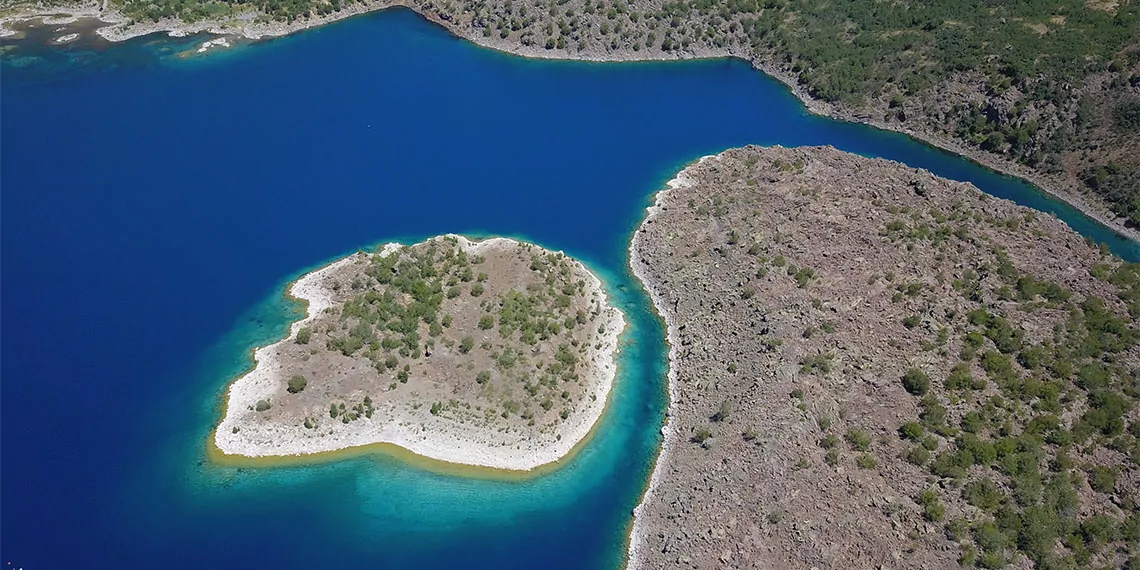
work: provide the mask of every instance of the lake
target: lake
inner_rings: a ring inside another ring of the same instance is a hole
[[[895,159],[1052,213],[1129,260],[1140,259],[1139,248],[1027,185],[896,134],[813,116],[780,84],[736,60],[606,64],[528,60],[478,48],[400,8],[187,61],[175,54],[205,39],[140,38],[104,49],[18,45],[0,59],[0,135],[2,338],[3,560],[27,568],[612,568],[623,561],[630,519],[656,455],[666,405],[664,332],[644,292],[627,269],[628,240],[655,191],[691,160],[735,146],[827,144],[861,154]],[[298,308],[281,298],[286,284],[301,273],[341,255],[393,239],[409,241],[445,232],[521,237],[578,257],[600,274],[629,321],[613,401],[593,441],[562,470],[529,481],[493,481],[434,474],[381,455],[300,468],[240,469],[209,464],[204,447],[227,383],[251,365],[250,350],[282,336]]]

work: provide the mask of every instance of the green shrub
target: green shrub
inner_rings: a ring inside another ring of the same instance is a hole
[[[301,327],[298,331],[295,341],[298,344],[303,344],[301,345],[309,344],[311,338],[312,332],[311,328],[307,327]]]
[[[271,408],[271,404],[266,400],[258,400],[255,405],[255,410],[258,412],[263,412],[268,410]]]
[[[459,350],[461,354],[467,354],[473,349],[475,340],[472,335],[465,335],[461,340],[459,346]]]
[[[702,426],[696,430],[690,439],[694,443],[698,443],[702,444],[706,442],[712,435],[711,430],[706,426]]]
[[[813,374],[817,372],[825,374],[829,373],[832,368],[832,360],[835,356],[830,353],[823,353],[807,357],[801,360],[801,373],[809,374]]]
[[[931,473],[940,477],[956,479],[964,477],[967,468],[973,465],[972,458],[968,454],[964,454],[948,451],[944,451],[938,454],[928,466]]]
[[[1010,540],[997,526],[994,522],[988,521],[983,521],[975,525],[973,529],[974,540],[983,551],[987,552],[999,552],[1009,546]]]
[[[980,568],[988,570],[996,570],[1004,568],[1008,566],[1009,560],[1003,552],[994,551],[992,552],[985,552],[978,558],[977,565]]]
[[[945,516],[945,508],[939,499],[935,490],[931,489],[926,489],[915,498],[916,503],[923,507],[924,517],[927,521],[936,522],[943,520]]]
[[[825,457],[825,462],[830,466],[834,466],[838,464],[840,456],[840,451],[836,448],[828,450],[828,451]]]
[[[904,424],[899,428],[899,433],[902,438],[916,441],[920,441],[924,435],[924,429],[920,423],[912,421]]]
[[[958,542],[965,538],[969,531],[969,522],[963,517],[959,517],[949,521],[948,521],[944,527],[944,533],[947,538],[952,541]]]
[[[949,433],[947,423],[946,425],[947,409],[932,395],[927,395],[920,403],[921,408],[920,417],[920,421],[926,430],[945,435]]]
[[[960,423],[962,430],[971,433],[976,433],[981,430],[984,422],[980,413],[976,410],[965,413],[963,416]]]
[[[864,431],[860,429],[852,429],[847,432],[845,438],[851,447],[851,448],[857,451],[868,451],[871,441],[870,436]]]
[[[1089,471],[1089,483],[1092,488],[1100,493],[1109,494],[1114,492],[1119,472],[1116,468],[1100,466],[1096,466]]]
[[[307,379],[302,375],[297,374],[291,377],[288,381],[288,386],[287,390],[289,393],[296,394],[301,392],[307,387]]]
[[[815,277],[815,272],[812,268],[801,268],[795,272],[794,277],[797,283],[798,287],[803,288],[807,286],[811,279]]]
[[[1113,110],[1113,117],[1114,125],[1123,132],[1135,132],[1140,131],[1140,99],[1133,98],[1124,100],[1117,104]]]
[[[986,466],[991,464],[998,458],[998,452],[994,444],[989,441],[981,439],[974,435],[967,433],[958,438],[956,441],[960,453],[968,454],[973,464]],[[1028,447],[1022,446],[1018,450],[1029,451]]]
[[[1120,522],[1113,518],[1105,515],[1095,515],[1087,519],[1080,524],[1080,532],[1086,544],[1091,546],[1095,550],[1101,545],[1115,541],[1121,528]]]
[[[911,368],[906,372],[902,378],[903,385],[907,392],[916,396],[923,396],[929,391],[930,385],[930,379],[925,373],[915,368]]]
[[[959,390],[973,388],[975,385],[975,380],[971,374],[969,365],[963,363],[959,363],[952,368],[944,384],[948,390]]]
[[[969,504],[987,511],[995,509],[1001,502],[1005,496],[995,482],[988,478],[983,478],[968,483],[963,489],[962,496]]]
[[[929,460],[931,453],[921,446],[915,446],[908,451],[905,457],[906,461],[912,464],[920,467],[926,464]]]

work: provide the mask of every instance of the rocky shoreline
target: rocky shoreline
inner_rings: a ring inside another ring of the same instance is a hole
[[[383,443],[395,445],[422,457],[455,464],[511,471],[531,471],[559,461],[585,440],[605,411],[616,375],[616,356],[625,324],[622,312],[606,303],[607,294],[601,281],[581,265],[577,272],[584,281],[584,299],[600,299],[601,313],[591,326],[599,328],[596,342],[583,348],[585,393],[580,408],[565,416],[554,431],[531,434],[500,426],[488,428],[449,420],[445,414],[418,412],[402,399],[375,394],[382,387],[372,386],[375,410],[353,422],[321,421],[319,429],[302,426],[300,420],[287,422],[266,422],[257,403],[269,404],[284,399],[286,379],[296,372],[296,366],[287,360],[282,349],[294,347],[303,329],[311,328],[317,316],[336,309],[334,288],[339,288],[340,277],[354,265],[368,263],[368,254],[357,253],[304,275],[289,287],[289,296],[308,303],[306,317],[292,324],[288,337],[255,351],[256,367],[229,385],[224,414],[212,437],[218,459],[273,458],[301,457],[341,451]],[[525,245],[503,237],[471,242],[460,236],[445,236],[456,239],[458,246],[471,256],[490,255],[496,250],[512,254]],[[378,255],[389,256],[403,248],[398,244],[388,244]],[[364,371],[345,368],[339,374],[360,375]],[[425,383],[412,392],[412,396],[428,388]],[[448,352],[442,346],[437,352]]]
[[[1092,219],[1134,241],[1140,242],[1140,228],[1129,227],[1099,202],[1089,200],[1072,181],[1042,174],[1008,159],[967,146],[945,136],[889,122],[814,98],[802,88],[790,72],[771,62],[734,48],[713,48],[701,47],[671,52],[645,52],[623,49],[606,51],[593,47],[573,52],[567,49],[550,49],[482,35],[468,23],[434,8],[426,8],[415,1],[365,0],[328,15],[308,18],[290,24],[262,21],[253,13],[241,14],[224,20],[187,23],[171,19],[157,22],[135,23],[112,7],[87,7],[12,14],[0,18],[0,36],[12,35],[9,23],[46,17],[45,23],[66,24],[80,18],[97,18],[109,24],[96,32],[105,39],[115,42],[162,32],[177,37],[200,33],[240,37],[252,40],[282,36],[363,14],[395,7],[409,8],[457,36],[487,48],[529,58],[592,61],[661,61],[731,57],[748,61],[753,67],[786,85],[811,113],[840,120],[865,124],[879,129],[901,133],[951,153],[963,156],[992,170],[1028,181],[1045,193],[1069,204]]]
[[[648,275],[648,267],[642,257],[644,231],[634,232],[629,249],[631,271],[645,287],[658,314],[665,323],[669,348],[668,359],[667,386],[669,402],[665,423],[661,430],[663,438],[660,451],[655,461],[655,466],[641,500],[633,512],[633,522],[627,554],[627,567],[633,569],[642,567],[645,563],[645,555],[641,547],[646,541],[649,530],[642,514],[656,498],[656,491],[661,484],[662,470],[656,467],[669,459],[673,447],[678,443],[677,430],[671,420],[671,414],[679,398],[677,387],[677,371],[680,364],[680,338],[679,329],[661,291],[662,284],[657,282]],[[647,215],[642,225],[650,224],[665,207],[666,196],[670,191],[688,186],[691,182],[688,177],[689,169],[699,165],[706,160],[715,160],[715,156],[706,156],[698,160],[694,166],[683,169],[672,179],[666,183],[666,189],[656,194],[653,205],[647,208]]]

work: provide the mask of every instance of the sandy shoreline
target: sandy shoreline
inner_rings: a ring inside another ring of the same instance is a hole
[[[494,442],[485,431],[459,427],[441,418],[408,418],[394,405],[378,407],[375,418],[364,418],[351,425],[334,422],[315,431],[298,426],[268,425],[263,422],[250,422],[254,414],[248,413],[258,401],[274,393],[286,380],[277,359],[277,347],[294,340],[298,331],[334,303],[324,282],[345,265],[366,261],[366,255],[357,253],[304,275],[289,288],[288,295],[309,303],[306,317],[293,323],[286,338],[255,351],[255,367],[230,385],[227,391],[227,407],[214,435],[214,445],[222,454],[244,457],[278,457],[311,455],[382,443],[395,445],[420,456],[450,463],[515,471],[529,471],[557,461],[566,455],[589,434],[604,412],[616,375],[616,356],[619,338],[625,327],[625,318],[619,310],[608,303],[608,296],[601,281],[583,265],[578,264],[582,274],[588,275],[586,293],[588,297],[600,296],[603,309],[600,319],[606,330],[598,340],[601,346],[591,345],[585,357],[592,365],[585,405],[547,437],[521,441],[503,436]],[[505,238],[495,238],[473,243],[457,235],[461,246],[469,253],[476,253],[507,244],[515,248],[519,242]],[[399,244],[387,244],[382,256],[400,248]]]
[[[631,269],[634,275],[643,285],[649,294],[656,310],[666,324],[669,349],[667,373],[669,400],[665,423],[661,429],[663,437],[661,448],[654,465],[649,482],[640,501],[633,511],[633,521],[627,556],[627,569],[637,569],[644,563],[639,555],[646,531],[641,514],[648,504],[655,499],[662,475],[661,467],[678,441],[678,435],[670,420],[678,398],[676,379],[680,347],[679,330],[656,284],[647,277],[646,267],[637,247],[642,238],[642,228],[653,221],[661,210],[667,206],[666,197],[672,190],[688,186],[692,183],[688,175],[690,169],[716,157],[710,154],[687,166],[666,183],[666,188],[655,193],[654,204],[647,208],[647,216],[635,231],[629,248]]]
[[[1027,181],[1047,195],[1064,202],[1101,224],[1134,241],[1140,242],[1140,229],[1126,226],[1123,219],[1115,217],[1104,205],[1090,200],[1076,189],[1012,161],[964,145],[954,139],[875,119],[814,98],[798,85],[794,77],[770,62],[733,48],[697,48],[681,52],[648,54],[626,50],[614,52],[547,50],[538,46],[527,46],[477,34],[473,28],[458,25],[449,17],[433,13],[404,0],[380,0],[355,4],[335,13],[289,24],[257,20],[259,15],[251,13],[237,14],[224,21],[205,21],[190,23],[170,19],[157,22],[135,23],[114,8],[101,9],[95,6],[46,10],[0,17],[0,37],[14,34],[7,24],[41,18],[47,23],[62,24],[73,22],[79,18],[96,18],[109,24],[96,30],[100,36],[112,42],[163,32],[176,37],[199,33],[238,37],[254,40],[282,36],[356,16],[393,7],[408,8],[459,37],[483,47],[519,56],[538,59],[592,61],[596,62],[669,61],[731,57],[747,61],[755,69],[783,83],[802,104],[813,114],[844,121],[865,124],[882,130],[901,133],[947,152],[964,157],[993,171]]]

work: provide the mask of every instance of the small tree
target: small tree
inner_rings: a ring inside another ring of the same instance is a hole
[[[312,330],[308,327],[303,327],[297,331],[296,343],[304,345],[309,344],[312,334]]]
[[[288,386],[287,391],[292,394],[296,394],[301,392],[307,387],[307,379],[302,375],[297,374],[291,377],[288,381]]]

